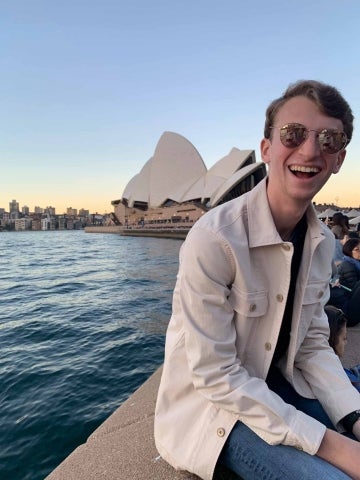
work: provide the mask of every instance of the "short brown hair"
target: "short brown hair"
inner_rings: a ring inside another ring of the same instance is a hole
[[[349,143],[352,137],[353,129],[353,123],[354,117],[351,108],[347,102],[336,88],[321,82],[313,80],[301,80],[290,85],[282,96],[271,102],[266,111],[266,117],[264,131],[264,138],[270,138],[271,130],[276,115],[279,109],[290,99],[299,96],[304,96],[310,99],[317,105],[321,112],[331,117],[336,118],[342,121],[345,133]]]

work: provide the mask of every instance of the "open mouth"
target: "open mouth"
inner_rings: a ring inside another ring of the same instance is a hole
[[[316,167],[293,165],[289,167],[289,169],[293,174],[299,178],[309,178],[313,177],[319,173],[320,172],[320,168]]]

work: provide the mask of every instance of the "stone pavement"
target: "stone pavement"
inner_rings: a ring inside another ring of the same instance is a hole
[[[161,372],[161,367],[90,436],[85,444],[81,445],[54,470],[45,480],[195,480],[199,478],[185,472],[177,472],[160,458],[155,448],[153,434],[153,424],[155,403]],[[360,326],[348,328],[348,343],[343,361],[344,366],[348,367],[360,363]],[[230,475],[226,475],[224,478],[230,479]]]
[[[349,367],[360,364],[360,323],[354,327],[348,328],[348,340],[345,351],[345,354],[342,360],[344,367]]]

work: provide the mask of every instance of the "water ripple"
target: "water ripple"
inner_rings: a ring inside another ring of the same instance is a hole
[[[93,235],[82,232],[1,232],[0,273],[2,288],[0,300],[0,330],[2,349],[0,360],[0,479],[13,480],[41,480],[53,469],[125,400],[156,368],[162,362],[164,336],[171,310],[171,297],[176,275],[181,241],[168,239],[130,238],[113,235]]]

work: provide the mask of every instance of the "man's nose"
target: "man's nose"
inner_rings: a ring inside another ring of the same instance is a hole
[[[311,157],[322,154],[321,153],[321,151],[318,137],[318,133],[313,131],[309,131],[306,140],[300,145],[299,149],[299,153],[300,153],[306,157]]]

